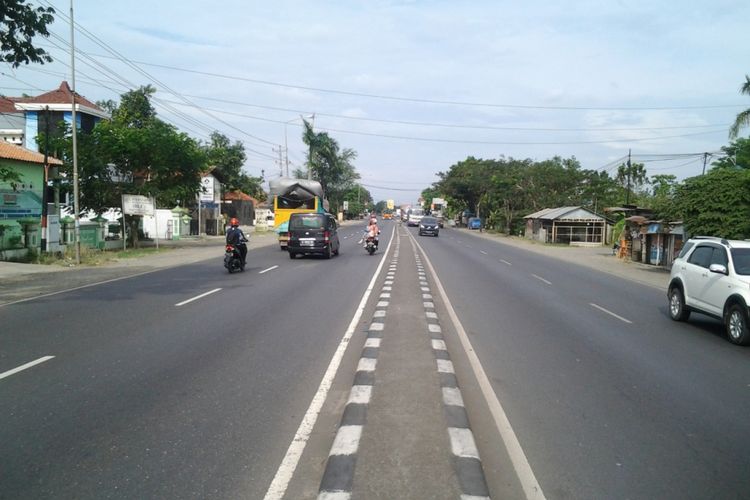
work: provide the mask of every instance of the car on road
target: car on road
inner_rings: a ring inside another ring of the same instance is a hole
[[[328,259],[333,255],[338,255],[340,250],[340,244],[336,219],[332,214],[316,212],[312,213],[294,213],[290,215],[288,228],[289,236],[287,248],[290,258],[294,259],[297,255],[314,254],[321,255]]]
[[[419,226],[418,233],[420,236],[427,235],[432,235],[438,238],[439,234],[439,227],[437,218],[430,216],[426,216],[421,219]]]
[[[692,311],[715,317],[723,322],[729,341],[741,345],[750,344],[750,333],[748,325],[750,298],[750,241],[730,240],[711,237],[694,237],[687,241],[672,266],[668,288],[668,303],[670,317],[676,321],[687,321]]]

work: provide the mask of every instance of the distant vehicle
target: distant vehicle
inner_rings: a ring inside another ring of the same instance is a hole
[[[477,217],[472,217],[468,219],[468,222],[467,227],[470,229],[481,229],[481,219]]]
[[[332,214],[324,213],[292,213],[288,225],[289,237],[287,247],[290,258],[294,259],[297,255],[312,254],[322,255],[328,260],[333,255],[339,255],[340,245],[336,221]]]
[[[748,322],[750,302],[750,241],[729,240],[709,237],[696,237],[687,241],[672,266],[668,291],[669,316],[676,321],[686,321],[693,311],[720,319],[724,324],[729,341],[735,344],[744,345],[750,344],[750,334]]]
[[[421,220],[419,224],[419,229],[418,233],[420,236],[425,235],[432,235],[438,238],[439,234],[439,229],[438,222],[437,218],[429,216],[424,216]]]
[[[392,219],[393,216],[392,213],[388,212],[384,212],[382,215],[382,217],[384,220],[388,220]]]
[[[414,208],[409,211],[407,222],[407,226],[418,226],[420,221],[424,216],[424,211],[420,208]]]

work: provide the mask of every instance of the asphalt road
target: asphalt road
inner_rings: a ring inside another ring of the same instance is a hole
[[[174,268],[8,306],[0,309],[1,332],[0,374],[46,355],[54,358],[0,380],[0,498],[262,498],[375,269],[379,259],[368,256],[351,238],[342,239],[341,255],[330,260],[307,258],[292,260],[275,246],[252,250],[245,273],[228,275],[222,266],[222,258]],[[344,226],[341,238],[360,230]],[[384,231],[383,244],[388,244],[389,233]]]
[[[719,322],[696,315],[690,323],[674,323],[667,315],[664,291],[472,235],[468,232],[445,229],[438,238],[422,237],[418,239],[447,289],[447,293],[512,424],[530,464],[547,498],[746,498],[750,485],[750,352],[725,341]],[[482,456],[492,456],[493,441],[479,446]],[[476,405],[472,408],[476,416],[483,409]],[[485,429],[480,435],[493,435]]]
[[[360,226],[343,226],[341,255],[330,260],[308,258],[291,260],[274,245],[251,250],[247,272],[228,276],[218,258],[0,307],[0,374],[46,356],[55,356],[0,380],[0,498],[263,498],[379,262],[356,245]],[[689,323],[674,323],[667,316],[665,291],[447,227],[438,238],[414,236],[437,273],[506,414],[546,498],[743,498],[750,489],[750,362],[750,350],[727,343],[718,322],[695,314]],[[437,290],[432,293],[454,364],[493,498],[522,498],[512,465],[465,360]],[[290,491],[300,497],[314,496],[351,383],[364,337],[358,337],[344,361]],[[369,429],[378,429],[379,415],[390,418],[424,392],[416,383],[410,388],[397,377],[397,365],[416,370],[405,343],[386,341],[381,361],[400,407],[383,398],[387,384],[376,385]],[[388,481],[379,468],[399,457],[371,453],[386,441],[366,434],[356,477],[378,472],[366,481],[355,479],[355,491],[379,492],[378,481]],[[423,317],[405,297],[394,301],[388,324],[415,331],[414,318]],[[425,399],[421,407],[408,406],[409,422],[418,422],[420,408],[437,405]],[[416,286],[413,276],[398,274],[396,286]],[[389,243],[391,224],[385,223],[380,249]],[[389,438],[398,445],[409,424]],[[371,303],[363,317],[371,317],[375,304]],[[408,241],[401,235],[402,255]],[[400,273],[412,266],[405,260]]]

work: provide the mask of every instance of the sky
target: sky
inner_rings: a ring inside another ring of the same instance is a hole
[[[150,83],[157,89],[154,103],[159,116],[195,138],[205,141],[213,129],[244,143],[248,157],[246,173],[271,179],[285,173],[285,143],[292,171],[304,165],[306,148],[301,139],[303,117],[311,118],[315,131],[326,131],[341,147],[356,150],[355,167],[376,201],[392,199],[399,203],[416,203],[419,193],[456,163],[467,158],[527,158],[576,157],[585,169],[615,171],[630,150],[634,161],[644,162],[649,175],[670,174],[682,179],[702,173],[704,157],[680,155],[719,152],[728,142],[728,129],[738,112],[750,107],[750,97],[738,93],[750,66],[748,61],[750,2],[718,0],[645,1],[369,0],[287,1],[225,0],[221,2],[74,0],[76,90],[91,100],[118,100],[123,91]],[[35,5],[53,5],[58,12],[50,38],[37,41],[56,59],[50,64],[13,68],[0,65],[0,95],[40,94],[71,80],[69,1],[28,0]]]

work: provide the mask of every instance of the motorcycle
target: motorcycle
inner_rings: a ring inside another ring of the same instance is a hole
[[[230,244],[226,244],[226,247],[224,261],[224,266],[230,274],[239,271],[244,271],[244,264],[242,263],[242,259],[240,251],[235,245]]]
[[[377,249],[377,239],[374,237],[366,237],[365,248],[369,254],[369,255],[373,255]]]

